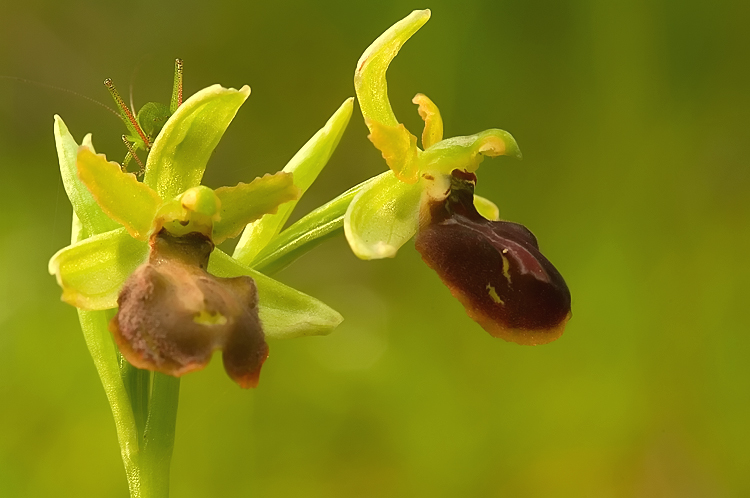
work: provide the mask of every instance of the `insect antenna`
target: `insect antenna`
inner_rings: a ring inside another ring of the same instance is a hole
[[[170,106],[170,112],[174,113],[179,106],[182,105],[183,99],[183,61],[179,58],[175,60],[175,70],[173,88],[172,96]]]
[[[104,83],[118,106],[126,122],[127,127],[133,132],[137,133],[142,140],[146,149],[150,149],[151,145],[150,141],[141,128],[134,115],[122,99],[116,89],[111,79],[107,78]]]
[[[0,79],[13,80],[39,87],[45,88],[67,93],[89,101],[105,109],[119,118],[117,119],[123,119],[119,113],[108,106],[92,98],[69,89],[49,84],[14,76],[10,76],[0,75]]]
[[[125,145],[128,150],[128,152],[123,162],[121,169],[125,172],[127,171],[127,166],[131,158],[135,160],[139,166],[139,170],[136,176],[142,177],[145,172],[145,167],[143,163],[137,155],[135,149],[132,144],[128,139],[127,135],[122,135],[122,139]]]

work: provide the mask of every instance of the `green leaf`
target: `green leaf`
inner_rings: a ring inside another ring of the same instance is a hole
[[[480,215],[489,220],[494,221],[499,221],[499,208],[492,201],[488,199],[475,194],[473,199],[473,203]]]
[[[362,113],[366,120],[371,120],[387,126],[397,126],[398,122],[392,110],[388,97],[387,91],[386,72],[390,63],[403,45],[430,17],[430,10],[414,11],[408,16],[395,24],[374,41],[363,54],[358,61],[354,79],[355,89]]]
[[[272,274],[282,269],[323,241],[337,234],[343,227],[345,213],[353,198],[361,191],[381,177],[390,173],[384,173],[368,180],[354,187],[322,206],[316,209],[295,223],[272,240],[258,255],[250,266],[267,274]]]
[[[61,174],[65,190],[71,202],[75,214],[80,223],[81,233],[85,236],[95,233],[105,232],[119,228],[120,225],[105,214],[87,188],[79,179],[76,165],[79,146],[74,140],[64,122],[59,116],[54,115],[54,133]],[[82,142],[87,146],[91,146],[90,135]]]
[[[250,87],[244,86],[239,90],[223,88],[219,85],[213,85],[198,92],[186,100],[169,119],[154,143],[147,160],[144,183],[156,190],[162,199],[171,199],[189,188],[199,185],[209,158],[240,107],[250,94]]]
[[[146,241],[155,215],[162,201],[156,193],[151,188],[137,180],[134,174],[123,172],[119,164],[112,162],[108,162],[103,154],[95,154],[89,149],[83,146],[79,148],[77,164],[79,177],[89,190],[105,213],[111,218],[124,226],[133,237],[142,241]]]
[[[213,227],[213,241],[217,244],[228,238],[237,237],[248,223],[258,220],[267,213],[277,213],[280,206],[298,199],[300,195],[300,190],[294,183],[294,177],[291,173],[279,172],[273,175],[267,174],[261,178],[257,178],[248,184],[240,183],[233,187],[222,187],[214,191],[221,202],[220,217]]]
[[[59,284],[63,289],[62,300],[78,308],[88,310],[102,310],[116,307],[118,294],[127,277],[148,257],[148,245],[130,237],[124,227],[116,230],[93,236],[57,252],[49,261],[49,273],[55,275]]]
[[[348,98],[339,108],[327,122],[295,155],[287,164],[282,171],[294,174],[294,183],[301,191],[300,198],[312,184],[325,166],[338,144],[349,122],[353,107],[353,98]],[[280,232],[296,205],[296,200],[282,205],[275,214],[267,214],[259,220],[248,225],[243,234],[234,252],[233,257],[246,264],[250,264],[262,249]]]
[[[340,314],[320,301],[241,264],[219,249],[215,249],[209,261],[208,272],[220,277],[233,277],[244,275],[252,277],[256,282],[259,298],[259,314],[266,337],[273,339],[285,339],[315,335],[324,335],[329,333],[344,319]]]
[[[378,177],[368,188],[362,190],[351,202],[344,219],[344,228],[346,237],[352,250],[359,258],[368,260],[395,256],[398,249],[416,233],[418,226],[421,195],[425,188],[424,180],[414,184],[408,184],[401,181],[390,171]]]
[[[490,129],[474,135],[449,138],[439,142],[423,152],[421,156],[421,172],[433,171],[448,175],[455,169],[459,169],[471,172],[476,171],[485,156],[492,157],[503,155],[521,159],[521,153],[515,140],[510,133],[499,129]]]

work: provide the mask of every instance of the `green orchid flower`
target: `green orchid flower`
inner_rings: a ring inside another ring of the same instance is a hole
[[[419,94],[412,99],[425,123],[421,138],[422,148],[417,147],[417,139],[395,118],[387,94],[386,70],[402,46],[430,17],[429,9],[413,12],[384,33],[364,52],[357,65],[354,80],[356,92],[371,141],[381,152],[390,169],[359,191],[348,206],[343,222],[346,237],[354,253],[363,260],[395,256],[399,248],[417,234],[416,246],[424,259],[465,307],[468,314],[493,336],[522,344],[542,344],[560,337],[570,316],[570,294],[563,278],[539,250],[536,239],[524,226],[498,220],[498,209],[491,201],[474,195],[475,173],[484,158],[505,155],[521,159],[521,153],[514,138],[504,130],[490,129],[474,135],[443,139],[443,123],[437,106],[425,95]]]
[[[238,90],[213,86],[195,94],[183,104],[167,122],[149,154],[144,182],[138,182],[134,175],[122,172],[120,166],[93,152],[90,143],[78,148],[61,119],[56,118],[56,134],[65,184],[84,234],[93,234],[60,251],[52,257],[49,267],[63,289],[63,300],[83,310],[103,310],[117,307],[117,299],[126,280],[149,256],[149,241],[168,224],[170,234],[200,231],[215,244],[240,234],[248,223],[259,220],[267,213],[274,213],[281,204],[297,199],[300,192],[292,180],[292,174],[284,172],[259,178],[250,183],[213,190],[198,186],[208,158],[227,126],[249,94],[248,86]],[[341,320],[340,315],[322,303],[241,264],[215,248],[208,263],[208,272],[223,277],[250,276],[258,287],[259,315],[267,338],[289,338],[330,332]]]
[[[361,191],[349,206],[344,223],[346,237],[354,253],[362,259],[376,259],[395,256],[399,248],[416,234],[419,224],[420,206],[425,195],[441,197],[448,188],[451,172],[457,169],[474,172],[485,157],[504,155],[520,158],[521,153],[513,137],[503,130],[491,129],[475,135],[443,139],[443,123],[438,107],[425,95],[419,94],[412,99],[425,123],[421,139],[423,150],[417,146],[417,139],[394,116],[387,93],[386,70],[402,46],[430,17],[429,9],[413,12],[381,35],[363,54],[358,62],[354,80],[357,95],[365,122],[370,131],[369,138],[381,152],[390,169],[368,188]],[[476,196],[476,205],[485,215],[496,219],[498,209],[491,201]]]
[[[94,151],[90,133],[79,146],[60,117],[55,115],[54,131],[63,184],[74,210],[71,245],[54,254],[48,266],[63,290],[62,299],[77,308],[84,336],[111,405],[132,497],[168,495],[169,467],[174,438],[180,375],[203,368],[215,350],[222,350],[226,373],[242,387],[254,387],[267,352],[266,339],[283,339],[330,333],[342,320],[341,315],[318,300],[256,271],[250,258],[233,258],[214,246],[245,231],[258,236],[243,237],[235,250],[240,254],[257,254],[275,241],[300,196],[310,187],[335,149],[352,115],[353,99],[349,98],[281,171],[235,186],[212,190],[200,184],[208,159],[251,90],[246,86],[238,90],[214,85],[191,96],[170,116],[153,143],[146,162],[143,182]]]

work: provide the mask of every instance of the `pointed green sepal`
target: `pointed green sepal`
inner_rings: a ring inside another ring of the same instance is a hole
[[[266,338],[285,339],[315,335],[324,335],[329,333],[344,320],[340,314],[320,301],[281,283],[241,264],[219,249],[215,249],[210,257],[208,269],[211,274],[221,277],[234,277],[245,275],[252,277],[256,283],[259,299],[259,314]]]
[[[58,283],[63,289],[62,300],[78,308],[88,310],[102,310],[116,307],[118,294],[127,277],[148,257],[148,244],[133,239],[123,227],[116,230],[93,236],[83,241],[58,251],[49,261],[49,272],[56,276]]]
[[[388,97],[387,91],[386,72],[390,63],[407,40],[430,19],[430,10],[413,11],[409,16],[395,24],[374,41],[363,54],[358,61],[354,79],[355,89],[362,113],[366,120],[370,120],[388,126],[395,126],[399,124],[392,110]]]
[[[81,234],[84,237],[94,233],[101,233],[119,228],[120,225],[105,214],[89,191],[79,178],[76,165],[79,146],[75,141],[61,118],[55,114],[54,119],[54,134],[63,184],[76,216],[79,221]],[[93,151],[90,135],[84,138],[83,143]]]
[[[408,184],[401,181],[390,171],[380,177],[367,188],[362,190],[352,201],[345,215],[344,222],[344,229],[347,240],[355,255],[362,259],[368,260],[395,256],[399,248],[415,234],[418,226],[421,195],[425,189],[424,180],[414,184]]]
[[[247,224],[259,219],[269,212],[271,216],[278,213],[280,206],[298,199],[300,195],[300,190],[294,183],[294,177],[291,173],[279,172],[273,175],[267,174],[247,184],[241,183],[233,187],[221,187],[215,191],[216,195],[221,202],[220,217],[213,227],[213,241],[217,244],[229,238],[233,238],[240,234]]]
[[[185,101],[167,121],[154,143],[147,160],[144,183],[154,189],[164,199],[170,199],[190,188],[199,185],[209,158],[233,118],[250,93],[250,87],[244,86],[239,90],[223,88],[219,85],[214,85],[196,93]]]
[[[154,216],[162,202],[154,190],[137,180],[134,174],[123,172],[119,164],[112,162],[108,162],[103,154],[96,154],[86,147],[81,145],[78,154],[77,165],[79,178],[86,186],[102,209],[109,217],[125,227],[134,238],[143,241],[147,240]]]
[[[300,198],[312,184],[327,163],[338,144],[349,122],[353,107],[353,99],[349,97],[339,108],[327,122],[295,155],[284,167],[283,171],[294,175],[294,183],[300,190]],[[261,219],[248,225],[236,247],[233,257],[246,264],[250,264],[264,247],[280,232],[296,205],[298,201],[291,201],[279,206],[277,213],[264,215]]]
[[[425,151],[421,156],[421,172],[433,171],[448,175],[456,169],[472,172],[476,171],[485,156],[490,157],[505,155],[520,159],[521,154],[515,139],[507,131],[496,129],[491,129],[474,135],[449,138],[437,143]]]

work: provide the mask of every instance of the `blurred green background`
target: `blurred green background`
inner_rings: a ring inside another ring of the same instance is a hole
[[[572,288],[574,316],[563,338],[544,347],[522,347],[492,338],[475,325],[409,244],[392,260],[365,263],[354,258],[342,237],[326,243],[276,276],[340,310],[347,319],[332,336],[273,343],[257,390],[242,391],[226,377],[217,358],[205,371],[184,377],[172,471],[172,497],[750,497],[750,337],[746,318],[750,296],[750,125],[750,3],[745,1],[593,0],[542,1],[474,0],[412,4],[402,1],[352,2],[121,2],[4,2],[0,19],[0,73],[56,85],[112,105],[101,81],[111,76],[125,94],[133,77],[136,103],[169,100],[174,57],[184,58],[187,95],[213,83],[253,90],[212,159],[204,182],[214,188],[278,170],[353,91],[353,70],[361,52],[384,30],[415,8],[432,8],[433,19],[406,45],[389,70],[390,96],[397,116],[416,134],[422,128],[411,96],[423,91],[441,107],[448,137],[500,126],[515,135],[525,156],[521,163],[505,158],[484,161],[477,192],[498,202],[502,217],[527,224]],[[92,131],[97,149],[116,161],[125,156],[122,122],[84,98],[0,78],[0,469],[0,497],[128,496],[110,410],[71,308],[59,300],[60,290],[46,269],[49,256],[69,242],[71,209],[61,186],[52,131],[52,115],[59,112],[77,139]],[[330,164],[298,207],[297,217],[385,167],[356,108],[351,124]]]

